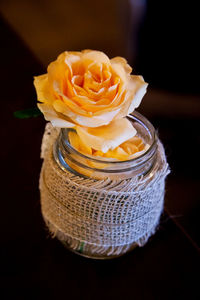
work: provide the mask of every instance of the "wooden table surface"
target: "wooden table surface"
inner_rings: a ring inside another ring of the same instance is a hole
[[[33,76],[44,73],[45,69],[21,39],[1,17],[0,25],[1,39],[1,124],[0,128],[1,138],[1,191],[0,234],[0,299],[63,299],[127,299],[199,299],[199,272],[200,268],[199,251],[199,174],[197,157],[199,153],[200,142],[196,135],[199,122],[198,118],[179,119],[164,117],[157,115],[150,120],[159,130],[160,138],[164,143],[172,172],[167,181],[165,209],[158,232],[153,236],[145,247],[139,248],[124,256],[113,260],[103,261],[96,261],[80,257],[66,250],[59,241],[50,238],[43,221],[40,210],[40,197],[38,189],[38,182],[41,165],[40,152],[40,145],[45,123],[42,117],[23,120],[16,119],[12,116],[14,111],[35,106],[36,97],[33,85]],[[185,133],[181,133],[180,128],[185,128],[186,132],[190,133],[190,140],[185,141]],[[193,149],[188,144],[193,145]]]

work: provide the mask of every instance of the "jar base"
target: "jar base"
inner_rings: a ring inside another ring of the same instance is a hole
[[[130,252],[139,246],[140,247],[144,246],[147,242],[150,236],[152,236],[156,231],[157,226],[159,222],[158,221],[154,224],[153,228],[141,237],[138,240],[128,244],[122,245],[109,246],[97,245],[93,244],[70,237],[61,231],[57,228],[49,221],[43,216],[44,220],[49,231],[52,235],[52,237],[56,238],[62,243],[65,248],[74,253],[83,257],[88,258],[99,260],[105,260],[120,257]]]
[[[55,227],[49,222],[45,220],[47,226],[50,232],[54,232],[54,237],[56,237],[63,245],[66,249],[80,256],[97,260],[107,260],[117,258],[122,256],[130,252],[139,246],[144,246],[148,240],[149,236],[146,235],[140,239],[141,240],[137,242],[133,242],[130,244],[119,246],[99,246],[80,241],[77,240],[68,236],[59,230],[55,230]],[[153,234],[154,232],[150,233]]]
[[[129,251],[125,253],[119,255],[107,256],[103,256],[103,255],[101,256],[89,254],[85,254],[80,252],[80,251],[72,249],[68,243],[63,241],[60,241],[64,246],[66,249],[73,253],[82,257],[96,260],[108,260],[120,257],[124,255],[129,252]]]
[[[130,246],[128,250],[125,252],[115,255],[108,255],[104,254],[100,255],[91,253],[86,253],[78,251],[80,250],[73,249],[70,245],[70,244],[65,241],[59,240],[64,246],[65,248],[73,253],[83,257],[92,259],[97,260],[108,260],[117,258],[122,256],[130,252],[135,249],[138,245],[137,246],[135,242],[134,245]],[[118,248],[117,245],[116,248]]]

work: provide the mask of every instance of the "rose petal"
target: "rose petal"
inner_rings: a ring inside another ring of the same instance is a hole
[[[88,60],[92,62],[101,63],[109,64],[110,66],[110,61],[107,55],[100,51],[90,50],[85,50],[81,52],[83,53],[82,57],[83,62],[84,60]]]
[[[51,105],[45,104],[40,104],[38,103],[37,105],[41,112],[44,114],[45,120],[50,121],[54,127],[65,128],[72,128],[76,126],[73,122],[72,123],[68,117],[69,120],[63,116],[62,116],[54,111]]]
[[[119,64],[123,67],[125,72],[128,74],[130,74],[132,72],[132,68],[131,67],[127,62],[127,60],[122,57],[118,57],[120,56],[116,57],[115,57],[110,60],[111,62],[111,64]]]
[[[79,136],[84,142],[86,144],[90,147],[96,150],[99,150],[105,153],[110,149],[112,150],[127,140],[131,138],[136,135],[136,131],[134,127],[132,125],[130,121],[129,121],[125,118],[116,121],[112,121],[109,125],[96,128],[85,128],[77,126],[76,130]]]
[[[132,159],[140,156],[146,152],[150,147],[150,145],[149,144],[145,144],[145,145],[142,151],[139,151],[129,156],[129,159]]]
[[[75,121],[77,124],[88,127],[94,128],[105,125],[109,124],[118,113],[120,109],[116,109],[118,110],[103,113],[103,114],[95,116],[96,115],[92,115],[92,117],[87,117],[79,115],[77,115],[71,112],[69,114],[71,119]]]
[[[82,141],[75,131],[69,131],[68,135],[69,137],[70,144],[77,150],[84,154],[87,154],[92,155],[92,151],[91,147],[90,147]]]
[[[34,77],[34,85],[36,90],[37,96],[38,101],[42,102],[46,102],[51,103],[54,101],[54,97],[52,97],[51,93],[51,89],[49,85],[48,79],[48,75],[47,74],[43,74],[45,75],[42,75]]]
[[[133,112],[135,108],[137,108],[140,104],[143,97],[145,95],[148,84],[145,82],[142,76],[139,76],[131,75],[131,81],[134,86],[135,84],[135,93],[134,98],[133,98],[130,106],[129,107],[127,115]]]
[[[125,71],[123,66],[120,64],[111,61],[112,69],[117,77],[119,77],[122,82],[126,82],[127,80],[127,75]]]

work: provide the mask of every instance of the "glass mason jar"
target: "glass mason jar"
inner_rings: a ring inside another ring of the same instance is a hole
[[[128,117],[137,131],[137,135],[150,147],[144,153],[137,157],[126,161],[119,161],[109,158],[98,158],[80,153],[69,143],[68,134],[71,129],[61,129],[58,136],[52,142],[53,146],[45,157],[40,179],[41,201],[42,213],[47,225],[52,233],[69,249],[86,257],[102,259],[117,257],[131,250],[137,246],[143,246],[151,235],[155,232],[163,207],[165,178],[169,171],[162,145],[158,139],[154,128],[148,120],[137,111]]]

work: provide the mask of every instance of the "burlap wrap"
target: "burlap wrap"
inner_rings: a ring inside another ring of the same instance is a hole
[[[101,258],[117,256],[126,252],[138,245],[143,246],[155,231],[158,224],[163,207],[165,184],[165,179],[169,170],[162,144],[158,141],[158,152],[157,161],[151,176],[145,176],[142,178],[134,178],[118,181],[108,179],[102,180],[95,180],[91,178],[86,179],[67,171],[63,171],[54,160],[52,152],[52,146],[60,130],[53,128],[48,122],[43,139],[41,156],[44,160],[40,178],[41,203],[42,213],[45,221],[51,233],[62,241],[70,248],[87,256]]]

